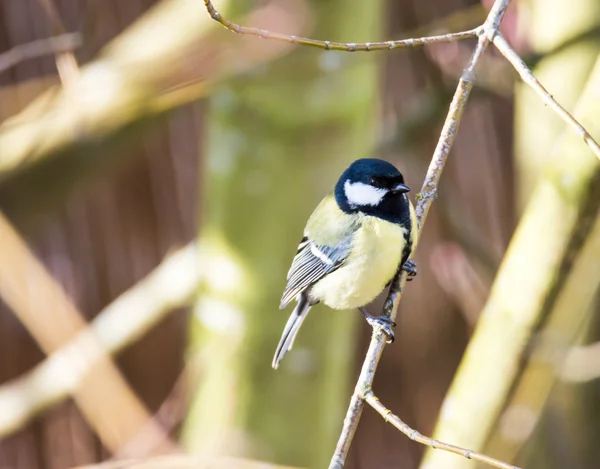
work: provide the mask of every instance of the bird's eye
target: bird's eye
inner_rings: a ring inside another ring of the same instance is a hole
[[[375,177],[370,177],[369,180],[369,185],[379,188],[383,187],[383,184],[381,180]]]

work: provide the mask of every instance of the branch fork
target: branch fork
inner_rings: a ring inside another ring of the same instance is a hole
[[[543,101],[577,132],[596,156],[600,159],[600,146],[587,130],[564,109],[540,83],[523,61],[507,42],[498,30],[511,0],[496,0],[483,24],[472,30],[442,35],[382,42],[344,43],[318,40],[287,35],[238,25],[222,17],[209,0],[203,0],[210,16],[232,32],[329,50],[352,52],[407,48],[437,43],[444,43],[476,38],[477,44],[472,56],[459,81],[421,190],[417,195],[416,212],[420,234],[431,205],[437,194],[437,188],[443,168],[456,137],[462,114],[474,83],[476,65],[490,44],[494,45],[499,52],[510,62],[526,84],[533,88]],[[502,469],[520,469],[517,467],[471,450],[442,442],[425,436],[410,427],[381,403],[371,388],[377,366],[387,339],[382,329],[374,327],[370,344],[344,420],[343,427],[329,469],[342,469],[344,464],[365,403],[369,404],[388,422],[411,439],[432,448],[450,452]],[[392,282],[382,313],[384,317],[394,320],[407,276],[406,272],[400,270]]]

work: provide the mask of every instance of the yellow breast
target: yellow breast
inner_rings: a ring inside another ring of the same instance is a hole
[[[361,228],[357,230],[354,236],[352,253],[344,265],[340,268],[326,276],[312,287],[310,293],[311,299],[321,301],[330,307],[336,309],[350,309],[366,305],[378,295],[392,278],[399,265],[405,244],[405,229],[395,224],[374,217],[364,216]]]

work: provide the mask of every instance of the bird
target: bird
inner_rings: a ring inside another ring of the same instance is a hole
[[[380,326],[393,342],[394,336],[391,326],[396,326],[388,317],[372,317],[365,308],[392,280],[400,268],[406,270],[411,278],[416,274],[416,264],[408,259],[416,246],[417,220],[414,207],[407,195],[410,189],[405,183],[403,175],[394,165],[384,160],[375,158],[363,158],[355,161],[342,173],[333,190],[323,198],[309,218],[287,276],[287,283],[281,299],[280,309],[284,308],[295,298],[296,305],[285,326],[272,362],[272,368],[277,369],[283,357],[292,347],[299,330],[311,307],[320,302],[333,309],[359,309],[372,327]]]

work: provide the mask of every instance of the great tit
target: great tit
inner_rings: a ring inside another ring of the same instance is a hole
[[[284,309],[293,298],[297,303],[284,329],[271,366],[276,369],[286,352],[291,349],[296,336],[311,307],[320,302],[334,309],[359,309],[373,327],[377,322],[393,340],[390,320],[369,315],[364,306],[372,301],[391,281],[399,268],[404,268],[411,276],[416,274],[415,264],[407,260],[415,246],[417,223],[414,208],[407,195],[410,189],[404,182],[403,176],[391,163],[378,159],[365,158],[354,161],[342,174],[333,191],[323,199],[309,218],[301,241],[287,276],[287,283],[281,300],[280,309]]]

